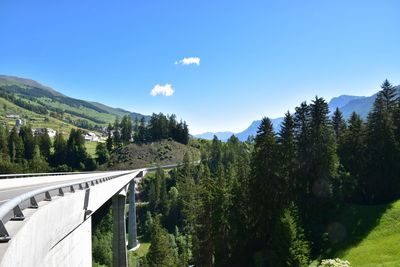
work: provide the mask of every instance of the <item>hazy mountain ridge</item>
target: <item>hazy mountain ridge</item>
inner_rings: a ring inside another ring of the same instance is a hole
[[[198,138],[210,140],[213,139],[214,135],[215,135],[221,140],[226,140],[231,136],[235,134],[235,133],[227,131],[225,132],[218,132],[214,133],[212,132],[208,132],[196,135],[194,136]]]
[[[328,103],[331,114],[336,108],[342,109],[341,108],[346,105],[350,102],[352,101],[362,99],[367,97],[363,96],[359,96],[345,95],[341,95],[337,97],[333,97]]]
[[[332,98],[328,103],[330,112],[331,115],[337,107],[339,108],[343,114],[344,118],[348,119],[353,112],[357,112],[363,119],[367,118],[368,114],[372,107],[376,97],[378,93],[376,93],[371,96],[363,96],[341,95],[337,97]],[[257,134],[257,130],[260,124],[261,120],[256,120],[251,123],[251,125],[243,131],[238,133],[231,133],[238,137],[242,141],[246,141],[250,135],[254,136]],[[209,132],[205,134],[195,135],[196,138],[212,139],[215,134],[220,140],[226,141],[229,137],[227,138],[219,133],[211,133]],[[283,117],[271,119],[275,132],[279,132]],[[398,96],[400,96],[400,85],[396,87]]]

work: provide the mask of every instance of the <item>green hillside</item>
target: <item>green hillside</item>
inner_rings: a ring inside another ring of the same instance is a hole
[[[15,120],[12,115],[18,116],[29,122],[34,127],[50,127],[55,129],[68,131],[73,127],[79,127],[85,129],[99,131],[110,123],[114,122],[117,117],[121,117],[127,115],[134,119],[144,117],[148,120],[150,116],[145,116],[137,113],[133,113],[122,109],[110,107],[100,103],[92,102],[71,98],[60,93],[49,87],[42,85],[36,81],[10,76],[0,75],[0,120],[14,126]]]
[[[400,206],[400,200],[389,204],[373,206],[360,206],[354,205],[346,207],[342,212],[339,217],[336,225],[341,225],[335,229],[338,236],[344,236],[344,241],[336,243],[327,254],[323,258],[334,258],[338,257],[349,261],[351,266],[362,267],[385,266],[400,266]]]
[[[34,128],[39,127],[53,128],[54,129],[69,132],[70,129],[74,127],[74,126],[70,124],[59,119],[44,115],[38,114],[20,107],[9,101],[1,97],[0,98],[0,123],[6,123],[11,127],[15,125],[15,118],[7,118],[7,115],[13,114],[19,116],[25,120],[29,121],[29,122]]]

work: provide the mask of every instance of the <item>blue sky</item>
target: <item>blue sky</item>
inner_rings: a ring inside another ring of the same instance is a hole
[[[92,100],[146,114],[154,112],[174,113],[187,121],[192,133],[228,130],[237,132],[245,128],[254,120],[263,116],[280,117],[287,109],[291,110],[303,100],[308,100],[319,94],[327,99],[341,94],[370,95],[377,91],[381,82],[387,78],[395,84],[400,84],[400,1],[334,0],[320,1],[250,1],[204,1],[167,1],[102,1],[0,0],[0,73],[30,78],[46,84],[67,95],[88,100]],[[169,96],[150,94],[155,85],[161,93],[165,85],[169,85]],[[191,57],[200,58],[200,64],[183,65],[178,61]]]

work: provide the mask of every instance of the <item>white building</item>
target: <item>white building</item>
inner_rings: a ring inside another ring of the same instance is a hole
[[[100,138],[99,136],[92,132],[89,132],[85,134],[84,137],[85,141],[93,142],[97,142],[101,139]]]
[[[51,137],[52,138],[56,136],[57,132],[57,131],[51,128],[47,128],[47,132],[50,138]]]

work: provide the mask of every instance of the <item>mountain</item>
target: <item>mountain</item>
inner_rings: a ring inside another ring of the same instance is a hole
[[[257,121],[253,121],[249,127],[243,131],[239,133],[235,134],[238,138],[238,139],[242,141],[246,141],[247,140],[249,136],[256,136],[258,128],[261,122],[261,120],[255,120]],[[275,132],[278,132],[280,129],[280,124],[281,124],[283,120],[283,116],[279,118],[271,119],[272,124]]]
[[[368,114],[372,107],[378,93],[368,97],[364,96],[341,95],[331,99],[328,104],[331,115],[337,107],[339,108],[343,114],[344,118],[348,119],[353,112],[357,112],[363,119],[367,118]],[[241,141],[246,141],[249,136],[254,136],[257,134],[257,130],[260,124],[261,120],[253,121],[249,127],[243,131],[235,134]],[[283,117],[271,119],[275,132],[279,132]],[[194,136],[198,138],[208,139],[212,139],[214,133],[205,133],[207,134],[198,135]],[[397,91],[397,95],[400,96],[400,85],[396,87]],[[227,139],[221,138],[217,135],[220,140],[226,141]]]
[[[342,112],[344,117],[348,119],[351,116],[352,112],[357,112],[363,119],[367,119],[368,114],[370,111],[376,98],[378,93],[376,93],[371,96],[367,97],[361,97],[357,99],[354,99],[350,101],[341,107],[340,108],[341,112]],[[397,92],[397,94],[400,98],[400,86],[399,84],[396,88]]]
[[[330,112],[333,113],[336,108],[342,109],[341,108],[346,105],[351,101],[356,100],[358,100],[367,97],[362,96],[340,95],[342,96],[335,97],[331,99],[329,103],[328,102]]]
[[[230,137],[235,134],[232,132],[226,131],[228,132],[218,132],[214,133],[212,132],[208,132],[196,135],[194,136],[197,138],[209,140],[212,140],[215,134],[219,140],[221,140],[226,141]]]
[[[4,75],[0,75],[0,84],[3,86],[7,86],[11,87],[16,85],[22,88],[31,88],[35,90],[41,90],[43,93],[53,95],[51,96],[65,97],[64,95],[56,91],[49,87],[43,85],[33,80],[29,79],[12,76]]]
[[[127,115],[133,119],[145,117],[148,122],[151,117],[117,108],[113,108],[100,103],[82,100],[69,97],[47,86],[45,86],[36,81],[18,77],[4,75],[0,75],[0,121],[11,126],[15,123],[15,118],[18,117],[30,122],[33,127],[45,127],[54,128],[58,130],[68,130],[73,127],[78,127],[91,130],[100,130],[107,125],[114,122],[117,117],[121,117]]]

